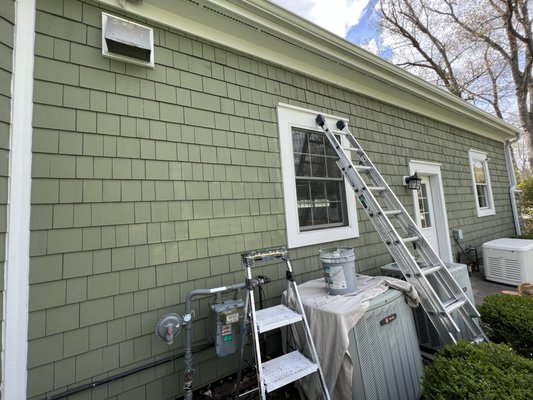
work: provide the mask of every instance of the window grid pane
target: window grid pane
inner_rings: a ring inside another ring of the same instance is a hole
[[[478,204],[480,208],[487,208],[488,206],[487,193],[487,185],[477,184],[476,187],[477,194]]]
[[[293,128],[293,145],[299,225],[301,230],[312,230],[328,228],[336,226],[348,226],[348,221],[345,202],[344,180],[336,164],[337,156],[324,134],[297,128]]]
[[[475,185],[476,191],[477,202],[480,209],[485,209],[489,207],[488,186],[487,182],[486,165],[486,161],[481,159],[473,159],[472,162],[472,168],[474,176]]]
[[[485,184],[486,182],[485,166],[483,161],[478,160],[473,162],[473,166],[475,182],[478,184]]]
[[[432,226],[432,222],[430,216],[429,209],[429,205],[427,193],[427,188],[425,183],[422,183],[420,189],[418,192],[419,214],[422,229],[423,228],[428,228]]]

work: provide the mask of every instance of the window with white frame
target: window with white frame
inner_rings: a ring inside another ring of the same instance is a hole
[[[476,197],[475,201],[477,214],[480,217],[495,214],[495,209],[493,199],[488,164],[488,159],[486,153],[475,150],[469,150],[469,157],[472,177],[474,192]]]
[[[355,208],[355,197],[353,191],[345,188],[345,181],[336,163],[337,155],[321,129],[316,125],[315,118],[319,112],[279,103],[278,110],[281,160],[288,246],[291,248],[329,242],[359,236]],[[321,113],[325,116],[331,130],[339,118]]]

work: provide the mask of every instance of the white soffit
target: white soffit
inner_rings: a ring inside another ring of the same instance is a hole
[[[265,0],[146,0],[137,3],[120,0],[97,0],[101,3],[118,8],[133,14],[251,55],[308,75],[320,80],[364,95],[494,140],[503,141],[514,138],[521,130],[483,111],[397,67],[329,32]]]

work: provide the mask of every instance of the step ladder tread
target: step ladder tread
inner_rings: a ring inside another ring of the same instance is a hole
[[[382,186],[368,186],[368,190],[371,191],[379,192],[383,192],[387,190],[387,188]]]
[[[266,362],[262,365],[263,369],[263,380],[267,392],[271,392],[279,388],[306,376],[316,372],[318,368],[317,364],[311,361],[297,350]]]
[[[275,306],[256,311],[256,323],[259,333],[262,333],[298,322],[302,320],[302,315],[284,305],[280,304]]]

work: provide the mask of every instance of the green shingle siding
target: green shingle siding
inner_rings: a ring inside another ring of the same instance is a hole
[[[28,395],[36,398],[65,389],[169,354],[169,347],[152,336],[155,321],[167,312],[181,312],[186,295],[195,288],[217,286],[243,281],[239,252],[248,249],[286,244],[276,112],[277,103],[282,102],[349,117],[352,128],[382,172],[411,210],[411,196],[400,187],[398,169],[406,170],[410,159],[441,162],[450,228],[462,227],[467,242],[477,245],[495,236],[513,231],[506,185],[506,171],[500,144],[322,83],[208,43],[155,27],[156,67],[153,71],[100,57],[100,9],[88,2],[39,1],[35,55],[34,117],[30,289],[30,341]],[[178,360],[82,394],[87,398],[174,398],[182,391],[182,363]],[[488,151],[497,215],[477,219],[468,163],[469,148]],[[391,259],[364,215],[359,215],[361,237],[341,243],[356,247],[358,270],[373,272]],[[235,371],[235,359],[214,359],[211,351],[196,355],[195,387]],[[291,250],[294,266],[302,281],[320,276],[321,267],[317,256],[320,245]],[[198,321],[194,327],[196,344],[204,340],[208,298],[194,303]],[[276,279],[268,289],[269,301],[277,301],[284,284],[278,269],[265,266],[263,273]],[[170,350],[182,351],[183,339],[180,335]]]

